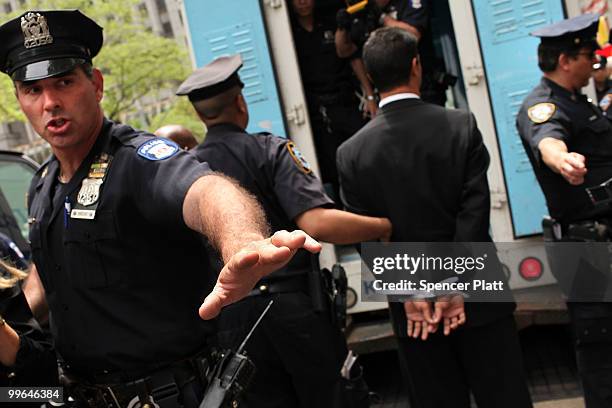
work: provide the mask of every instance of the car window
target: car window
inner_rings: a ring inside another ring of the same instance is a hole
[[[12,156],[4,157],[3,154],[0,158],[0,186],[20,228],[21,232],[24,237],[28,237],[28,223],[27,206],[25,197],[35,170],[32,165],[24,161],[18,157]]]

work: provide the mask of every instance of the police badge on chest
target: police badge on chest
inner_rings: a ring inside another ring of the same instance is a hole
[[[100,196],[102,186],[106,178],[107,172],[113,156],[103,153],[91,164],[87,178],[83,179],[80,190],[77,195],[77,202],[75,208],[71,209],[70,214],[70,218],[93,220],[95,216]]]

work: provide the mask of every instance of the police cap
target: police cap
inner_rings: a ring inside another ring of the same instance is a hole
[[[96,56],[102,47],[103,39],[102,28],[92,20],[77,10],[54,10],[52,11],[29,11],[18,17],[0,26],[0,37],[3,41],[0,45],[0,70],[15,80],[22,81],[38,80],[68,72],[84,62],[91,62],[92,58]]]
[[[596,39],[599,21],[599,15],[594,12],[589,14],[585,14],[558,22],[538,29],[532,32],[531,35],[540,38],[543,45],[554,45],[564,47],[594,46],[595,48],[599,48]]]
[[[176,92],[177,95],[187,95],[191,102],[195,102],[211,98],[220,94],[236,86],[244,87],[238,75],[238,71],[242,66],[242,60],[239,54],[228,57],[221,57],[216,59],[212,62],[196,70],[181,84]]]

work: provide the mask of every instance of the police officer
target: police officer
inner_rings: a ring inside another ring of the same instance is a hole
[[[364,121],[359,108],[359,100],[355,95],[356,88],[352,80],[351,68],[359,70],[359,61],[355,59],[358,55],[354,51],[336,43],[336,37],[341,34],[336,31],[336,25],[333,18],[328,18],[315,10],[315,0],[292,0],[291,14],[294,40],[313,134],[322,181],[333,186],[334,193],[338,194],[338,187],[335,157],[338,146],[363,126]],[[376,108],[373,89],[363,71],[356,71],[366,95],[366,108],[369,115],[375,115]]]
[[[598,21],[598,15],[587,14],[544,27],[531,34],[541,39],[538,49],[538,64],[543,73],[541,81],[524,100],[517,118],[517,127],[539,183],[544,193],[550,215],[560,223],[562,240],[575,225],[596,221],[608,226],[612,213],[609,207],[595,207],[584,188],[596,186],[612,177],[612,124],[592,102],[579,91],[588,83],[596,61],[595,52],[599,47],[595,39]],[[612,305],[608,303],[570,303],[568,307],[575,331],[578,368],[582,379],[587,408],[612,406]],[[580,277],[586,280],[594,279],[593,274]]]
[[[419,42],[419,52],[423,73],[421,89],[421,96],[424,101],[444,106],[446,101],[446,88],[450,85],[449,81],[451,77],[446,73],[443,60],[437,57],[434,47],[431,23],[431,17],[433,5],[433,1],[427,0],[376,0],[376,2],[383,11],[380,20],[382,26],[399,28],[407,31],[416,36]]]
[[[231,57],[222,57],[195,71],[179,88],[176,94],[188,96],[199,116],[207,126],[208,131],[204,142],[193,151],[199,160],[208,162],[213,170],[221,172],[235,179],[259,199],[273,228],[292,229],[298,226],[312,236],[324,241],[343,244],[388,237],[392,231],[388,219],[360,216],[331,208],[334,203],[324,192],[321,182],[313,173],[309,164],[292,141],[266,133],[249,134],[245,131],[249,118],[248,109],[241,91],[243,85],[238,75],[242,62],[239,54]],[[241,342],[249,328],[271,299],[274,304],[247,345],[248,355],[254,360],[257,370],[253,385],[246,393],[244,402],[247,407],[341,407],[343,395],[340,377],[341,364],[346,355],[346,346],[338,328],[333,327],[328,316],[315,310],[310,280],[312,272],[310,254],[300,250],[287,267],[262,280],[248,298],[226,309],[220,317],[221,345],[236,347]]]
[[[203,384],[198,384],[199,373],[193,370],[196,363],[210,363],[207,343],[215,328],[209,320],[224,306],[246,295],[259,278],[286,263],[300,246],[316,252],[321,246],[301,232],[281,232],[268,239],[265,218],[256,201],[226,178],[215,174],[172,142],[105,119],[100,103],[103,96],[103,75],[91,65],[103,42],[102,28],[77,10],[49,11],[30,11],[0,26],[0,69],[12,78],[20,107],[37,133],[50,144],[53,154],[35,175],[29,193],[30,238],[36,274],[42,282],[51,314],[51,326],[56,349],[62,362],[63,380],[80,405],[117,406],[156,404],[162,407],[198,406]],[[204,234],[226,262],[216,284],[199,234]],[[212,291],[202,303],[202,298],[212,287]]]
[[[446,89],[456,81],[455,77],[446,73],[443,60],[437,57],[434,46],[431,24],[431,17],[433,10],[434,2],[429,0],[377,0],[370,2],[376,6],[366,8],[367,17],[362,14],[358,19],[364,26],[353,24],[347,12],[340,11],[338,15],[339,25],[350,27],[352,41],[360,48],[368,37],[369,31],[379,27],[394,27],[407,31],[417,38],[423,74],[422,82],[420,90],[421,96],[424,101],[444,106],[446,101]]]

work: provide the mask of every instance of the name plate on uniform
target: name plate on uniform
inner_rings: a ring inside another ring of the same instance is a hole
[[[71,218],[80,219],[84,219],[93,220],[95,217],[96,211],[94,210],[76,209],[72,209],[71,214],[70,213]]]

